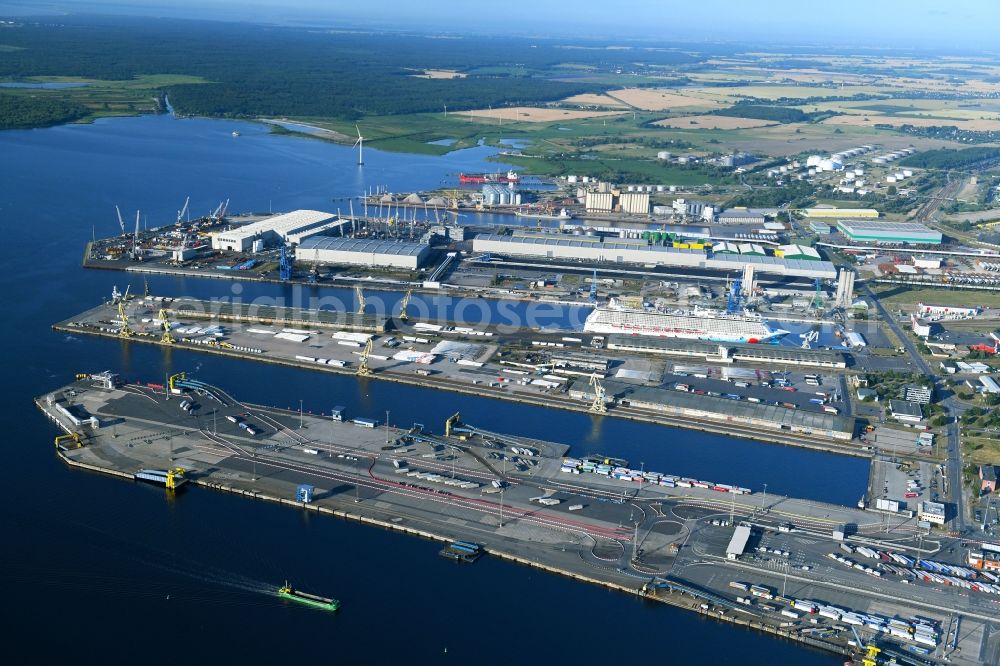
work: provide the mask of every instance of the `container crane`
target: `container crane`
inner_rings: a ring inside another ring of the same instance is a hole
[[[597,275],[596,268],[593,272],[589,295],[589,300],[591,304],[596,304],[597,298]]]
[[[368,360],[373,348],[373,344],[371,338],[369,338],[361,354],[359,364],[356,373],[357,376],[362,377],[369,377],[373,375],[373,372],[368,364]]]
[[[412,290],[407,290],[401,302],[400,309],[399,319],[402,321],[408,321],[409,318],[407,312],[407,308],[412,294]]]
[[[607,412],[606,397],[606,391],[597,374],[591,374],[590,385],[594,390],[594,399],[589,409],[591,413],[603,414]]]
[[[361,286],[355,286],[355,294],[358,305],[357,315],[358,314],[363,316],[365,308],[366,303],[362,288]]]
[[[175,343],[175,340],[170,331],[171,327],[165,309],[161,308],[158,314],[158,320],[162,327],[161,343],[171,345]]]

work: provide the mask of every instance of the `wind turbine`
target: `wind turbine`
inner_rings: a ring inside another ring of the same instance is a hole
[[[354,145],[358,147],[358,165],[363,165],[363,144],[364,138],[361,134],[358,126],[356,123],[356,129],[358,137]]]

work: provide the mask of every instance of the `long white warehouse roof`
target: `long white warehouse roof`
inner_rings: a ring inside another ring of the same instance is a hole
[[[751,535],[751,527],[744,525],[739,525],[735,528],[733,536],[727,548],[727,556],[731,559],[742,555],[745,551]]]
[[[389,241],[370,239],[357,239],[322,237],[312,237],[303,241],[299,246],[299,251],[317,250],[405,256],[419,256],[429,249],[428,245],[420,243]],[[301,257],[308,258],[304,253]]]
[[[266,218],[250,224],[223,232],[216,233],[223,234],[228,238],[250,238],[266,232],[272,231],[284,237],[305,227],[318,224],[334,218],[335,214],[313,210],[303,209]]]

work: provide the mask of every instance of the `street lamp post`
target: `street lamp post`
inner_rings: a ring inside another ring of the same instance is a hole
[[[764,487],[761,504],[761,513],[764,513],[765,509],[767,483],[764,483],[763,486]]]
[[[300,418],[299,429],[303,429],[303,401],[304,400],[300,399]]]

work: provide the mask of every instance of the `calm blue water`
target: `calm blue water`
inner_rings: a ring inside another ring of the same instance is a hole
[[[491,149],[477,148],[439,158],[368,152],[364,169],[355,167],[351,148],[270,134],[260,125],[147,116],[40,130],[0,132],[0,219],[5,239],[0,285],[6,306],[0,333],[4,381],[6,463],[0,472],[0,514],[6,540],[0,551],[0,569],[10,597],[3,614],[4,634],[19,637],[7,647],[17,662],[61,663],[100,651],[102,662],[176,663],[178,657],[223,663],[273,663],[295,659],[333,659],[343,663],[581,663],[623,659],[622,643],[640,643],[685,661],[719,663],[736,654],[744,664],[836,664],[836,658],[621,595],[489,559],[470,567],[449,567],[431,543],[195,489],[172,501],[157,490],[67,469],[52,454],[53,429],[29,400],[70,380],[75,372],[111,369],[129,377],[157,380],[169,370],[183,369],[227,387],[247,401],[293,406],[300,397],[313,412],[344,403],[352,413],[382,416],[388,407],[392,423],[422,422],[435,430],[456,409],[478,426],[567,441],[578,452],[600,451],[623,456],[656,469],[851,504],[863,490],[866,465],[856,460],[688,432],[372,382],[56,333],[48,326],[100,300],[125,274],[80,269],[83,246],[96,226],[98,235],[116,233],[115,203],[125,210],[140,208],[153,220],[170,221],[188,194],[198,214],[231,197],[233,210],[329,208],[331,198],[352,196],[375,184],[402,191],[434,187],[455,172],[497,169],[484,161]],[[342,598],[344,608],[336,617],[282,604],[259,590],[287,579]],[[197,296],[230,295],[230,282],[156,277],[150,280],[154,292]],[[281,285],[244,285],[246,294],[283,295]]]

